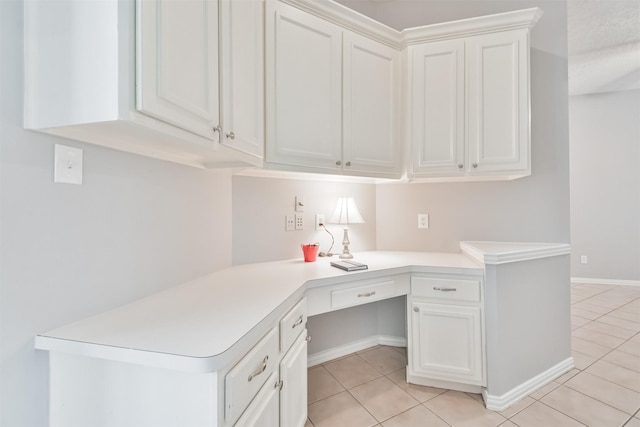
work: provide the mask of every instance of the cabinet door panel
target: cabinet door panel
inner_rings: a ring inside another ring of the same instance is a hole
[[[221,143],[237,150],[263,158],[264,146],[264,5],[263,0],[221,0],[221,85],[221,97],[223,104],[221,115],[222,130]]]
[[[468,93],[469,115],[469,151],[470,163],[478,165],[469,172],[522,170],[529,168],[529,96],[527,30],[517,30],[469,38],[467,45],[467,63],[469,70]]]
[[[304,427],[307,417],[307,332],[305,329],[280,363],[280,372],[282,384],[280,400],[280,427]]]
[[[267,80],[267,162],[328,169],[340,169],[336,163],[341,157],[341,30],[337,26],[290,6],[275,1],[267,3],[266,41]]]
[[[413,173],[423,175],[463,175],[465,167],[464,162],[464,129],[465,125],[464,108],[464,41],[460,40],[453,40],[412,47],[412,77],[411,102],[413,114],[412,121]]]
[[[268,379],[263,387],[258,394],[255,399],[234,425],[234,427],[252,427],[256,426],[265,427],[279,427],[279,394],[277,384],[277,374],[275,371]]]
[[[431,378],[448,381],[463,382],[469,384],[482,384],[482,372],[481,309],[478,307],[432,304],[414,301],[411,305],[411,328],[413,348],[412,353],[413,371]]]
[[[138,0],[137,31],[139,57],[136,71],[137,85],[137,109],[144,113],[199,135],[212,139],[216,138],[212,128],[216,126],[219,117],[218,88],[218,2],[210,0]]]
[[[400,92],[400,55],[398,51],[382,44],[350,32],[344,32],[343,53],[343,124],[344,128],[343,151],[344,172],[348,174],[352,171],[380,173],[400,174],[400,138],[399,134]]]

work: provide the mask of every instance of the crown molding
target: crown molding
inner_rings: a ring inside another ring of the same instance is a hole
[[[542,9],[536,7],[526,9],[460,20],[428,25],[406,29],[401,32],[406,45],[416,44],[440,40],[472,36],[502,31],[521,29],[531,29],[537,22],[543,14]]]

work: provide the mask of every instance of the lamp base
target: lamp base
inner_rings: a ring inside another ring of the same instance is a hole
[[[343,253],[338,257],[341,259],[352,259],[353,255],[349,252],[349,245],[350,243],[348,235],[348,228],[346,227],[344,228],[343,241],[342,240],[343,248]]]

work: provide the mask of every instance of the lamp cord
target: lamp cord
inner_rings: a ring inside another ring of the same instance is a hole
[[[329,257],[333,256],[333,252],[332,254],[331,251],[334,245],[335,240],[333,234],[328,230],[324,224],[320,224],[326,232],[330,235],[332,240],[331,245],[329,249],[326,253],[322,253],[322,252],[318,255],[322,256],[326,256]]]

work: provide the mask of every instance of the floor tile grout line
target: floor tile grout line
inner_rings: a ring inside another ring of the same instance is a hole
[[[614,407],[608,403],[601,400],[595,397],[589,395],[583,392],[568,385],[562,384],[562,386],[564,386],[574,391],[583,395],[599,402],[610,407],[611,408],[621,412],[625,414],[629,413],[621,409]]]
[[[539,403],[540,403],[557,412],[564,415],[565,416],[570,418],[582,425],[588,427],[590,427],[588,425],[583,423],[574,417],[560,410],[555,408],[547,403],[540,400]]]

